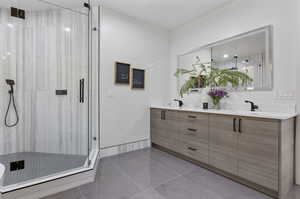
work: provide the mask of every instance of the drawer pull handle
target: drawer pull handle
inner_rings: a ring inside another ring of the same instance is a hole
[[[236,132],[236,118],[234,118],[233,121],[233,131]]]
[[[166,120],[166,111],[161,111],[161,120]]]
[[[191,119],[196,119],[198,117],[190,115],[187,117]]]
[[[188,131],[195,132],[198,130],[196,129],[188,128]]]
[[[242,133],[242,128],[241,130],[242,126],[242,119],[239,119],[239,133]]]
[[[197,149],[192,147],[188,147],[189,150],[193,151],[197,151]]]

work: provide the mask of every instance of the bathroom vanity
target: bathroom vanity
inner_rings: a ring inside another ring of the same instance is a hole
[[[296,114],[268,113],[234,111],[222,110],[209,110],[162,107],[153,107],[151,109],[151,137],[153,146],[177,156],[190,161],[224,176],[276,198],[284,198],[294,184],[294,152],[295,120]]]

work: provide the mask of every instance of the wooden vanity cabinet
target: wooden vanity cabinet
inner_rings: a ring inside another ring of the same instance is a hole
[[[210,154],[209,161],[212,166],[250,181],[275,191],[278,191],[278,140],[280,128],[280,122],[276,120],[246,118],[234,116],[212,115],[209,117],[210,135],[210,145],[209,150]]]
[[[178,112],[179,126],[180,124],[179,131],[179,139],[182,144],[182,154],[186,156],[194,159],[201,162],[208,164],[209,160],[209,137],[208,118],[208,114],[203,114],[188,112]]]
[[[182,149],[182,146],[179,142],[179,121],[177,117],[178,113],[178,112],[174,111],[164,110],[152,109],[150,115],[151,113],[150,122],[151,134],[151,138],[152,142],[156,144],[176,152],[182,152],[181,147]]]
[[[238,136],[236,128],[237,118],[230,116],[210,115],[209,118],[209,164],[219,169],[227,172],[231,174],[237,175],[238,157],[237,146]]]
[[[283,199],[294,185],[294,131],[295,119],[292,118],[284,120],[259,118],[255,117],[244,117],[232,115],[226,115],[207,113],[201,113],[182,111],[173,111],[161,109],[151,109],[151,135],[152,143],[159,146],[176,153],[181,157],[188,159],[216,172],[267,194],[276,198]]]
[[[257,184],[268,188],[275,191],[278,191],[279,151],[279,146],[280,126],[281,122],[278,120],[261,119],[253,118],[239,118],[240,131],[238,133],[238,144],[237,148],[238,160],[238,176],[246,179]]]

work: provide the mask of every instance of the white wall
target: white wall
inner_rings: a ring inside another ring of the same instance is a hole
[[[290,21],[295,20],[291,10],[295,5],[295,0],[284,1],[264,0],[250,0],[252,1],[237,0],[231,4],[204,17],[195,20],[183,26],[179,27],[171,32],[170,45],[170,64],[172,72],[170,74],[170,85],[171,91],[170,98],[177,97],[176,88],[176,79],[173,75],[175,72],[177,64],[177,55],[182,54],[198,47],[240,34],[252,30],[268,25],[274,25],[274,87],[273,91],[261,92],[246,92],[232,93],[228,101],[228,107],[233,108],[238,106],[244,108],[249,108],[248,105],[244,105],[243,101],[246,99],[252,100],[259,104],[264,110],[274,110],[275,107],[279,111],[294,110],[295,96],[290,99],[282,99],[281,95],[286,93],[295,95],[296,87],[296,66],[292,59],[291,51],[294,38],[290,34],[295,30]]]
[[[145,23],[124,15],[115,12],[107,8],[103,8],[101,34],[101,78],[100,82],[101,92],[101,131],[100,136],[101,148],[105,148],[142,140],[149,139],[150,135],[149,105],[152,103],[157,104],[162,104],[167,97],[168,78],[168,58],[169,54],[168,37],[168,31]],[[122,86],[114,84],[114,63],[117,61],[129,63],[134,67],[146,69],[146,90],[131,90],[130,86]]]
[[[292,12],[294,15],[295,20],[292,21],[291,25],[294,26],[294,30],[295,31],[291,32],[291,36],[296,40],[293,43],[292,48],[293,62],[296,66],[297,84],[296,88],[297,98],[297,106],[298,112],[300,112],[300,108],[299,110],[300,104],[300,76],[299,78],[300,70],[300,64],[299,59],[300,45],[299,47],[300,41],[300,36],[299,38],[300,32],[300,11],[299,13],[300,7],[300,1],[297,1],[295,6],[293,8]],[[297,143],[296,148],[296,183],[300,185],[300,117],[298,117],[297,124],[296,143]]]

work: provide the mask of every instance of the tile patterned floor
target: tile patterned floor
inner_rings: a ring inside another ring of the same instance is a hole
[[[221,176],[215,174],[207,170],[155,149],[148,149],[103,159],[100,164],[95,182],[87,185],[55,195],[43,199],[271,199],[269,197]],[[287,199],[300,199],[300,188],[295,187],[295,190],[291,193]]]

